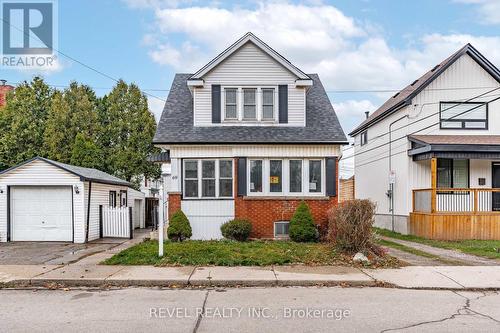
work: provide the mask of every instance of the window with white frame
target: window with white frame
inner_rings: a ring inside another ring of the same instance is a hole
[[[226,159],[185,159],[183,165],[183,194],[184,198],[189,199],[233,198],[233,161]]]
[[[287,221],[279,221],[274,223],[274,237],[277,238],[285,238],[289,237],[289,222]]]
[[[246,120],[256,120],[257,118],[257,93],[256,95],[257,89],[255,88],[244,88],[243,91],[243,119]]]
[[[301,193],[302,191],[302,165],[303,161],[301,160],[290,160],[289,163],[289,192],[292,193]]]
[[[325,185],[323,184],[325,177],[325,168],[323,159],[289,159],[264,158],[260,159],[248,159],[247,175],[248,189],[247,195],[252,196],[319,196],[324,195]]]
[[[237,96],[238,90],[237,88],[225,88],[224,90],[225,102],[225,119],[230,120],[237,120],[238,118]]]
[[[320,160],[310,160],[309,163],[309,192],[314,193],[318,193],[322,192],[322,161]]]
[[[250,160],[250,168],[249,166],[250,180],[249,185],[250,192],[257,193],[262,193],[263,191],[262,183],[263,167],[263,161],[261,160]]]
[[[275,89],[271,88],[266,88],[261,90],[262,92],[262,119],[265,120],[274,120],[274,107]]]
[[[188,160],[184,162],[184,197],[189,198],[197,198],[198,196],[198,160]]]

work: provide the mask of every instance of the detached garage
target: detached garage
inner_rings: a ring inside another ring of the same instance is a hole
[[[129,216],[133,228],[144,227],[144,194],[133,189],[128,182],[99,170],[74,166],[39,157],[37,157],[0,173],[0,242],[13,241],[56,241],[82,243],[102,237],[102,207],[120,210]]]

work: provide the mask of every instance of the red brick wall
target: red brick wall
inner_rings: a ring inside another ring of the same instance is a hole
[[[274,238],[274,222],[279,221],[289,221],[302,199],[308,204],[314,218],[316,224],[318,224],[324,229],[327,225],[327,214],[328,210],[338,203],[338,196],[330,197],[312,198],[308,197],[300,198],[289,198],[263,197],[259,198],[249,197],[242,197],[236,196],[237,190],[237,183],[235,179],[235,217],[249,219],[253,224],[251,238]],[[237,175],[237,161],[235,160],[236,171],[234,175]],[[337,163],[337,174],[336,176],[338,180],[338,160]],[[337,183],[337,194],[338,192],[338,181]]]
[[[249,219],[253,224],[251,238],[274,238],[274,222],[279,221],[289,221],[298,205],[303,200],[299,199],[273,198],[259,198],[237,197],[235,200],[235,217]],[[329,197],[318,199],[304,199],[311,211],[316,224],[319,224],[324,229],[327,224],[327,213],[330,208],[337,204],[337,197]]]
[[[168,196],[168,211],[169,221],[174,212],[175,213],[177,210],[181,209],[181,193],[173,192],[175,193],[169,193]]]
[[[4,106],[5,104],[5,99],[8,92],[13,89],[13,87],[9,85],[0,85],[0,107]]]

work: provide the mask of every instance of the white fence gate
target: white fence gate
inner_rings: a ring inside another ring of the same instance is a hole
[[[104,237],[130,238],[131,239],[133,238],[132,213],[132,207],[118,207],[100,206],[101,210],[101,238]]]

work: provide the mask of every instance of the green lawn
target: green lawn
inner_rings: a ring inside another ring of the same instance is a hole
[[[284,265],[291,264],[322,265],[335,265],[352,266],[351,257],[337,253],[331,245],[322,243],[297,243],[289,241],[254,241],[244,242],[222,241],[205,241],[165,242],[163,259],[158,257],[158,241],[146,241],[121,252],[105,261],[104,264],[113,265],[145,265],[168,266],[193,265],[246,266]],[[373,262],[373,266],[393,267],[398,266],[398,261],[388,256]]]
[[[410,235],[404,235],[384,229],[374,228],[377,234],[398,239],[416,242],[436,247],[460,251],[466,253],[485,257],[487,258],[500,259],[500,240],[472,240],[450,241],[431,240],[416,236]]]

